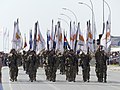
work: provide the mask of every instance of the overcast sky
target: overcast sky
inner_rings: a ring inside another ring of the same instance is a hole
[[[29,40],[29,31],[30,29],[34,29],[34,24],[38,19],[40,26],[41,32],[46,39],[46,31],[49,29],[51,29],[51,20],[54,19],[54,23],[56,23],[57,22],[59,17],[66,20],[69,24],[69,19],[66,17],[59,14],[63,13],[69,16],[72,20],[73,21],[75,21],[75,18],[73,14],[68,11],[63,10],[62,8],[65,7],[71,10],[75,13],[77,17],[77,21],[80,22],[81,28],[81,30],[85,30],[86,28],[86,21],[90,19],[91,21],[91,15],[92,17],[91,11],[89,8],[84,5],[81,5],[77,3],[79,2],[83,2],[89,5],[91,5],[89,0],[0,0],[0,30],[3,30],[3,28],[9,30],[10,34],[10,43],[9,47],[11,48],[11,43],[13,32],[13,24],[16,19],[19,18],[19,25],[23,38],[26,32],[27,40]],[[116,36],[120,36],[120,22],[119,24],[120,18],[120,10],[119,12],[120,6],[120,0],[106,0],[109,5],[111,9],[112,15],[111,14],[112,21],[111,19],[112,27],[112,35]],[[103,15],[102,10],[103,4],[102,0],[92,0],[94,8],[95,18],[96,22],[97,34],[102,33],[102,29]],[[108,18],[109,12],[109,10],[106,4],[105,5],[105,22]],[[0,50],[3,50],[3,38],[1,34],[0,39],[1,43],[0,48]],[[62,21],[61,22],[64,29],[68,30],[68,27],[66,23]]]

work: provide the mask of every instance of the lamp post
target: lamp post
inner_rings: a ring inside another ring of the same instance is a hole
[[[67,15],[62,13],[59,15],[65,16],[71,21],[73,20]]]
[[[111,10],[109,4],[104,0],[104,1],[108,7],[109,11],[109,18],[111,21]]]
[[[76,20],[76,25],[77,23],[77,17],[75,13],[71,10],[67,8],[63,8],[61,9],[66,10],[72,13],[74,16]]]
[[[68,26],[69,26],[68,22],[64,19],[60,18],[57,19],[64,21]]]

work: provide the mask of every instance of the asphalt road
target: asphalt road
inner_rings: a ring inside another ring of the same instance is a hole
[[[91,67],[90,78],[90,82],[83,82],[82,77],[82,72],[80,67],[79,73],[76,78],[76,82],[67,82],[65,79],[65,75],[61,75],[59,74],[59,70],[57,71],[56,82],[53,82],[47,81],[44,73],[44,69],[43,68],[39,68],[37,74],[37,81],[31,82],[30,83],[28,75],[24,74],[26,73],[24,72],[22,67],[19,67],[19,73],[18,80],[17,82],[13,82],[9,81],[9,68],[7,67],[3,67],[2,70],[2,84],[0,84],[0,90],[104,90],[102,89],[107,90],[120,90],[120,66],[108,66],[108,70],[107,72],[108,74],[107,83],[101,83],[97,82],[97,80],[95,72],[95,68],[93,67]]]

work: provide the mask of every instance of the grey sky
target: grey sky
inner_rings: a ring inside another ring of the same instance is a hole
[[[86,21],[90,19],[91,19],[91,10],[87,7],[84,5],[79,5],[78,2],[80,1],[90,5],[90,1],[88,0],[0,0],[0,28],[2,31],[2,28],[6,28],[9,30],[10,34],[10,49],[11,47],[11,43],[13,31],[13,24],[16,19],[19,18],[19,24],[22,35],[24,38],[24,33],[26,33],[27,39],[28,41],[29,39],[29,31],[30,29],[34,29],[34,23],[38,20],[39,22],[41,31],[45,38],[46,38],[46,33],[47,29],[51,29],[51,21],[53,18],[55,22],[55,24],[58,19],[58,17],[62,18],[68,21],[69,24],[69,19],[64,16],[61,16],[60,13],[63,13],[67,15],[72,18],[73,21],[75,21],[75,16],[74,18],[73,14],[68,11],[65,11],[61,8],[65,7],[71,10],[75,13],[77,17],[77,22],[78,20],[81,24],[81,30],[85,30],[86,28]],[[106,0],[110,6],[112,13],[112,22],[111,20],[112,26],[112,35],[119,36],[120,34],[119,19],[120,21],[120,10],[119,12],[120,6],[120,0]],[[104,0],[92,0],[94,7],[95,18],[96,22],[97,34],[102,33],[102,22],[103,18],[102,9],[102,1]],[[105,3],[105,21],[107,20],[109,13],[109,11],[107,6]],[[62,21],[62,26],[66,29],[68,29],[68,27],[66,23]],[[3,50],[3,47],[1,44],[0,49],[1,50]],[[2,34],[0,39],[1,43],[2,44]]]

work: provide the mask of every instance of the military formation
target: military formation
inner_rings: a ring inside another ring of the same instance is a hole
[[[19,66],[23,66],[23,69],[29,77],[29,79],[31,82],[36,81],[36,78],[37,70],[40,66],[40,68],[44,68],[46,77],[46,80],[54,82],[56,81],[56,73],[59,69],[61,75],[65,75],[68,82],[75,82],[76,80],[76,75],[78,75],[79,69],[80,66],[82,69],[82,74],[84,83],[85,82],[89,82],[90,80],[90,61],[92,60],[93,56],[89,50],[88,49],[87,53],[86,53],[82,51],[76,53],[74,50],[67,50],[66,48],[62,54],[60,51],[50,50],[44,50],[37,54],[36,53],[34,50],[23,51],[22,53],[18,53],[15,49],[12,49],[9,54],[8,57],[8,62],[10,78],[10,81],[15,82],[13,81],[17,81],[18,74],[19,72],[18,68]],[[98,82],[107,82],[107,60],[109,59],[107,53],[105,53],[105,52],[101,46],[100,46],[96,52],[95,52],[94,56],[96,61],[95,66],[96,75],[98,79]]]

